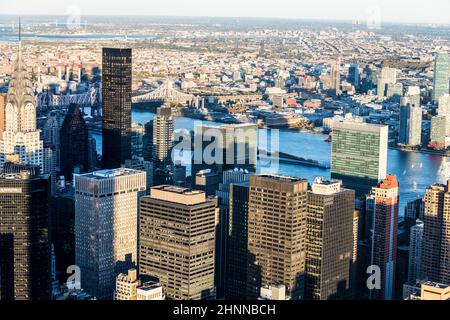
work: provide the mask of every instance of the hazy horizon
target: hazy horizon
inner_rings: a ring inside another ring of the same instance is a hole
[[[419,0],[400,0],[396,1],[380,0],[345,0],[341,1],[321,0],[314,2],[306,2],[290,0],[279,0],[275,2],[271,0],[250,0],[246,1],[234,0],[192,0],[188,1],[176,0],[167,0],[159,2],[140,0],[114,1],[98,0],[94,2],[87,0],[63,0],[56,2],[49,0],[34,1],[30,0],[0,0],[1,15],[48,16],[68,16],[76,14],[82,16],[134,16],[165,17],[246,18],[302,20],[337,21],[376,21],[380,23],[410,23],[450,25],[450,19],[448,15],[450,11],[450,0],[433,0],[426,2]]]

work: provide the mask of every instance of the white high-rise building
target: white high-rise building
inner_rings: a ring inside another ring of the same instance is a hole
[[[400,117],[399,140],[399,144],[404,145],[413,146],[417,146],[421,145],[422,119],[422,110],[419,104],[417,107],[410,103],[409,98],[402,99],[402,104],[400,108]]]
[[[410,250],[408,266],[408,283],[412,285],[416,284],[416,280],[420,280],[421,276],[421,269],[422,247],[424,224],[422,221],[418,221],[416,225],[411,228],[410,233]]]
[[[450,136],[450,94],[445,94],[440,97],[438,101],[438,116],[445,116],[446,118],[446,136]]]
[[[137,257],[138,225],[138,204],[139,196],[145,194],[146,184],[146,172],[123,168],[110,170],[103,170],[81,175],[74,175],[75,187],[75,256],[76,263],[81,269],[82,276],[81,283],[84,290],[100,299],[112,299],[115,285],[115,278],[118,274],[123,273],[136,266]]]
[[[39,165],[43,170],[43,143],[40,137],[40,132],[36,126],[36,102],[31,78],[23,61],[21,40],[19,42],[19,51],[14,73],[10,82],[8,92],[6,97],[5,118],[5,128],[3,132],[3,138],[0,142],[0,170],[3,169],[4,163],[9,161],[24,164]]]

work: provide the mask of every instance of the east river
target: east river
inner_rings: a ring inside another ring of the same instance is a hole
[[[433,154],[400,151],[395,149],[389,149],[388,154],[388,173],[397,175],[400,186],[400,215],[403,215],[404,206],[410,201],[422,197],[426,187],[436,182],[443,183],[450,178],[450,158]],[[331,144],[324,141],[325,135],[280,130],[278,133],[279,139],[279,151],[308,159],[324,162],[330,162],[331,158]],[[276,171],[280,174],[305,178],[311,182],[318,176],[329,178],[331,170],[305,166],[279,163],[279,165],[270,169]],[[188,118],[180,117],[175,120],[175,129],[182,129],[193,130],[196,123],[201,123],[216,124],[213,122],[195,120]],[[154,113],[138,110],[133,110],[132,115],[133,122],[144,124],[149,121],[154,117]],[[270,131],[268,135],[262,134],[259,135],[259,144],[260,148],[270,140]],[[101,153],[101,135],[94,135],[97,143],[97,151]],[[258,171],[267,171],[267,168],[259,166]]]

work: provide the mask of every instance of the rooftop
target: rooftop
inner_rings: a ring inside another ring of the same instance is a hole
[[[207,202],[206,195],[203,191],[193,190],[186,188],[176,186],[166,185],[162,185],[151,188],[150,198],[186,205],[195,205]]]
[[[160,185],[162,186],[157,186],[152,188],[152,190],[159,190],[167,192],[185,195],[195,195],[203,193],[203,191],[195,190],[194,190],[187,188],[177,186],[167,185]]]
[[[143,284],[142,286],[138,287],[139,290],[148,291],[149,291],[160,288],[163,286],[158,282],[154,282],[150,281]]]
[[[88,178],[100,180],[113,178],[115,177],[122,176],[133,175],[137,173],[140,173],[140,171],[127,168],[120,168],[116,169],[111,169],[95,171],[90,173],[79,175]]]
[[[306,181],[307,183],[307,180],[305,179],[294,177],[280,175],[267,173],[263,173],[255,175],[255,177],[259,177],[269,179],[278,181],[283,182],[288,182],[293,183],[298,182],[302,182]]]
[[[340,129],[353,130],[357,131],[368,132],[379,132],[382,130],[388,130],[388,126],[384,125],[367,123],[365,122],[360,122],[353,120],[346,119],[341,121],[340,120],[334,121],[333,122],[333,130]]]
[[[399,186],[397,179],[395,175],[388,175],[385,179],[378,184],[378,188],[383,189],[387,189],[398,188]]]
[[[439,289],[445,289],[449,287],[449,285],[447,285],[440,283],[429,281],[426,282],[421,285],[431,287]]]

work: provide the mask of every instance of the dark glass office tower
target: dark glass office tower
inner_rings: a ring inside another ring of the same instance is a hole
[[[119,168],[126,160],[131,158],[131,103],[132,81],[132,49],[103,48],[102,55],[102,85],[103,107],[103,116],[102,131],[103,139],[102,143],[103,149],[102,153],[103,159],[103,168],[108,169]]]
[[[50,260],[48,203],[49,197],[49,176],[35,174],[40,170],[29,166],[13,165],[10,171],[9,164],[5,164],[5,173],[0,174],[0,300],[29,300],[50,299],[49,291],[50,283]]]
[[[230,184],[230,203],[229,226],[228,235],[227,258],[226,268],[225,297],[228,300],[245,300],[251,295],[247,293],[248,277],[248,248],[247,244],[248,240],[248,213],[249,191],[249,184],[247,182],[240,184]]]
[[[72,104],[69,108],[69,110],[63,122],[60,133],[61,167],[61,175],[64,175],[66,180],[71,181],[74,168],[78,167],[79,173],[87,172],[91,170],[89,162],[89,156],[88,139],[89,135],[87,127],[80,109],[78,105]]]

